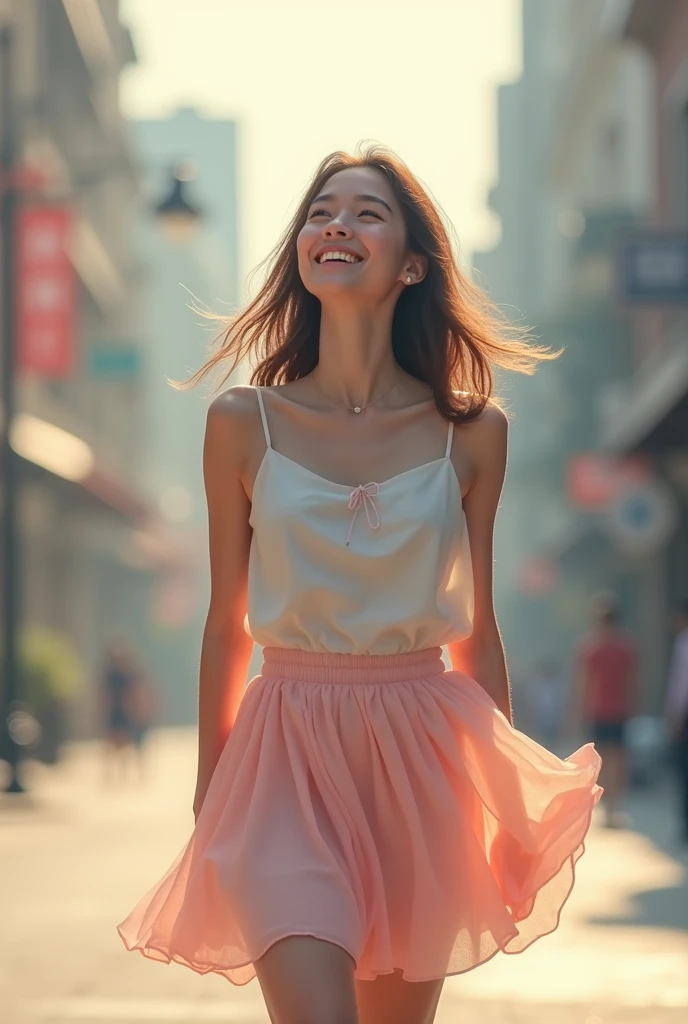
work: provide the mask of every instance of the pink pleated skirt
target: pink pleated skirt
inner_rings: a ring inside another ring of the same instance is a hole
[[[480,685],[462,673],[445,670],[440,647],[391,656],[321,654],[267,647],[261,672],[249,683],[190,840],[163,878],[147,893],[118,929],[125,946],[155,960],[180,963],[200,973],[215,972],[240,986],[255,977],[254,963],[274,942],[291,935],[311,935],[340,945],[354,958],[356,979],[369,980],[400,967],[406,980],[421,981],[469,971],[501,951],[515,954],[555,929],[570,892],[595,803],[601,798],[599,754],[589,742],[563,761],[512,726]]]

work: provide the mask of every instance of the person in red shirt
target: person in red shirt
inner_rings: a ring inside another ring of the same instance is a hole
[[[628,762],[625,740],[626,722],[638,712],[637,665],[637,647],[619,626],[618,603],[614,594],[604,592],[595,599],[593,614],[594,619],[593,630],[579,641],[576,656],[576,674],[577,720],[584,727],[603,759],[602,781],[605,791],[603,800],[607,827],[618,827],[624,823],[621,805],[627,788]]]

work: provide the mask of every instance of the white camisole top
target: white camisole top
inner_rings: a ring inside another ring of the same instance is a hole
[[[384,480],[367,482],[354,488],[327,480],[272,448],[261,388],[256,390],[267,447],[256,477],[249,522],[253,530],[249,557],[246,629],[258,645],[343,654],[397,654],[455,642],[471,634],[473,613],[473,581],[469,545],[459,482],[450,457],[454,424],[450,422],[444,456]]]

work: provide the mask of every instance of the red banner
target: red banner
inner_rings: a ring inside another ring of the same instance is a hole
[[[594,453],[581,453],[571,458],[566,466],[566,488],[569,502],[577,508],[594,510],[607,508],[620,490],[626,486],[645,481],[649,475],[649,466],[646,460],[641,457],[635,457],[620,459],[606,454]]]
[[[48,205],[20,207],[16,220],[17,256],[17,366],[19,371],[51,377],[63,377],[71,373],[74,363],[76,324],[76,284],[73,266],[69,257],[69,248],[72,224],[71,210],[63,206]]]

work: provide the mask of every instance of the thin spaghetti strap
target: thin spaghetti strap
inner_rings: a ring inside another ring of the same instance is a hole
[[[267,422],[263,398],[262,391],[259,386],[254,386],[257,396],[266,443],[268,448],[272,448],[270,435]]]
[[[450,421],[449,424],[447,440],[445,455],[445,459],[448,459],[450,456],[454,429],[454,425],[453,421]]]

